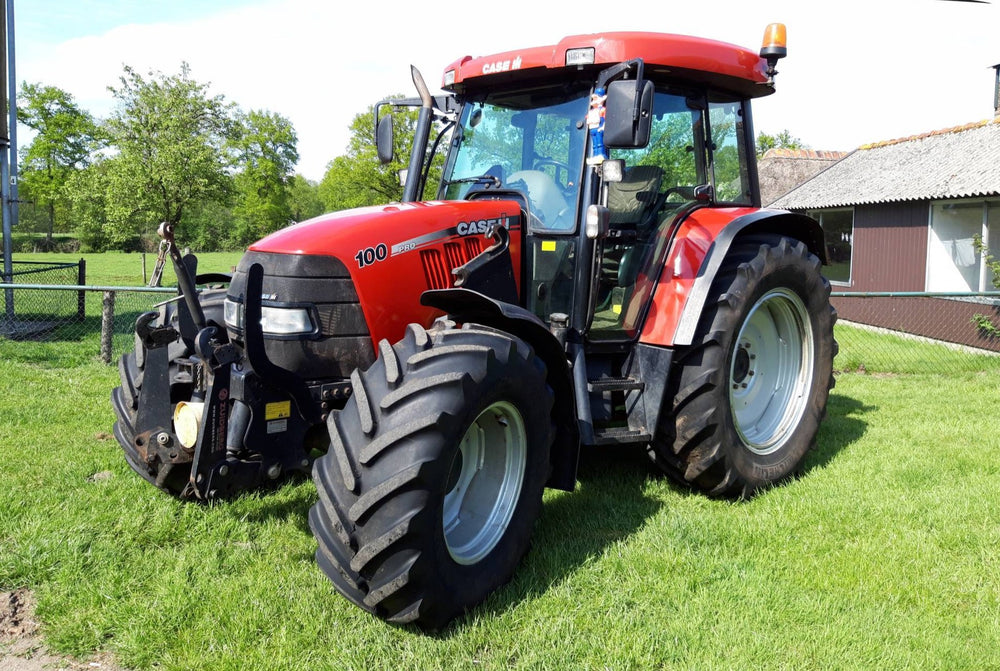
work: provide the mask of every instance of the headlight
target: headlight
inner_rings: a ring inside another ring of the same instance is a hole
[[[224,301],[224,320],[227,326],[240,331],[243,327],[243,323],[242,304],[236,302],[226,298]]]
[[[263,306],[262,311],[261,324],[264,334],[286,335],[309,334],[315,330],[309,312],[306,308],[282,308]]]
[[[316,330],[309,308],[300,307],[289,308],[269,306],[262,306],[261,325],[264,334],[285,336],[311,334]],[[224,320],[227,326],[236,330],[243,331],[245,323],[245,310],[242,304],[227,298],[224,302]]]

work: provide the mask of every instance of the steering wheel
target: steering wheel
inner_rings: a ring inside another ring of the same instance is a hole
[[[533,161],[533,170],[540,170],[546,166],[552,166],[553,170],[553,178],[559,188],[565,191],[569,189],[570,173],[570,169],[568,164],[549,158],[540,158]]]

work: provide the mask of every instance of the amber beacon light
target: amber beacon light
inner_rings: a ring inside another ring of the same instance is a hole
[[[768,84],[773,84],[774,77],[777,73],[775,67],[779,59],[786,57],[787,53],[787,45],[786,28],[784,24],[780,23],[771,23],[766,27],[763,38],[761,49],[759,53],[760,57],[766,59],[768,67],[766,73],[768,77]]]

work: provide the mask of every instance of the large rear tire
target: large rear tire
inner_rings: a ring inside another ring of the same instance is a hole
[[[713,285],[691,346],[678,351],[659,426],[649,449],[650,457],[674,479],[714,496],[745,497],[794,473],[813,443],[833,384],[832,361],[838,349],[832,333],[836,314],[829,302],[830,285],[820,272],[821,262],[799,241],[776,235],[756,235],[738,240],[730,251]]]
[[[352,374],[353,394],[343,411],[331,413],[328,423],[332,442],[330,451],[315,462],[313,474],[320,498],[310,512],[310,525],[318,541],[317,560],[338,591],[361,608],[390,621],[438,629],[508,581],[527,550],[549,472],[549,450],[554,434],[551,412],[554,396],[546,384],[546,367],[525,342],[508,334],[474,325],[459,329],[439,325],[429,331],[411,324],[403,340],[392,347],[383,340],[378,360],[366,371]]]

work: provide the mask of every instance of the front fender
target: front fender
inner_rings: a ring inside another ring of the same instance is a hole
[[[712,283],[734,240],[742,234],[759,233],[774,233],[800,240],[825,264],[827,260],[823,232],[818,222],[807,216],[783,210],[743,208],[702,208],[694,212],[681,223],[654,291],[651,308],[639,338],[641,343],[668,347],[690,345]]]
[[[534,314],[518,305],[502,302],[468,289],[455,288],[449,289],[424,291],[420,303],[444,311],[458,322],[475,323],[505,331],[529,343],[547,366],[547,382],[554,392],[555,401],[553,412],[556,425],[556,437],[551,449],[552,474],[546,486],[567,491],[574,490],[579,454],[579,429],[577,424],[572,377],[563,347],[542,321]]]

